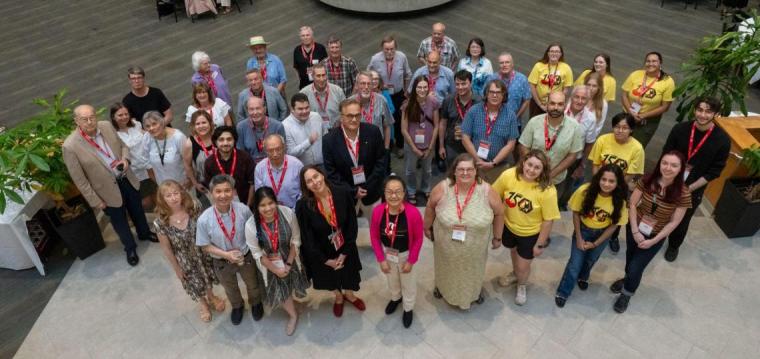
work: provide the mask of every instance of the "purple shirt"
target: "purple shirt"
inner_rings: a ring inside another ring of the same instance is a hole
[[[212,92],[216,88],[215,94],[216,98],[219,98],[231,106],[232,106],[232,100],[226,81],[223,76],[221,68],[215,64],[210,64],[210,75],[213,81],[214,85],[212,88]],[[205,77],[196,71],[193,75],[191,79],[191,83],[194,84],[202,82],[208,82]]]

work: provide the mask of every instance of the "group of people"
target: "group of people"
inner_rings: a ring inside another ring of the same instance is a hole
[[[213,284],[221,284],[232,307],[231,322],[240,324],[246,307],[237,279],[242,277],[254,321],[263,318],[264,306],[281,307],[290,315],[284,331],[292,336],[299,321],[293,298],[304,298],[309,287],[334,293],[333,315],[342,316],[346,302],[361,312],[367,307],[359,296],[362,266],[357,246],[358,216],[368,219],[370,244],[391,292],[385,312],[390,315],[403,303],[402,323],[411,326],[417,290],[416,266],[425,237],[434,242],[435,284],[434,296],[463,309],[481,302],[488,248],[509,247],[512,270],[497,279],[501,286],[516,285],[515,304],[525,305],[532,261],[549,246],[553,220],[560,219],[560,210],[571,210],[574,228],[569,259],[555,294],[555,304],[563,308],[575,286],[587,290],[591,271],[607,244],[613,253],[619,252],[619,228],[626,227],[626,274],[609,287],[617,296],[613,310],[623,313],[641,281],[644,270],[667,240],[666,260],[674,262],[707,183],[719,176],[729,152],[729,137],[713,122],[722,105],[713,98],[701,98],[694,110],[694,120],[674,125],[654,169],[644,172],[644,149],[672,101],[673,81],[661,68],[662,58],[656,51],[646,55],[645,69],[633,72],[621,86],[623,111],[611,117],[612,133],[602,134],[616,85],[607,55],[600,54],[576,82],[559,44],[551,44],[528,76],[515,71],[511,54],[498,55],[498,71],[494,72],[481,39],[471,39],[463,59],[442,23],[435,23],[432,35],[421,42],[417,57],[422,66],[414,72],[392,36],[386,36],[364,72],[358,70],[355,60],[342,54],[340,39],[331,35],[326,47],[315,42],[311,28],[300,28],[301,44],[294,49],[293,62],[302,88],[285,103],[286,73],[281,59],[265,50],[268,43],[259,35],[249,39],[253,55],[246,65],[247,87],[239,92],[235,108],[221,69],[204,52],[193,53],[192,102],[187,111],[188,135],[172,127],[173,109],[161,90],[145,85],[145,72],[137,66],[127,70],[132,91],[110,108],[110,122],[98,120],[94,107],[82,104],[73,111],[77,129],[63,142],[63,156],[73,180],[91,206],[105,211],[124,247],[129,265],[138,265],[139,259],[127,216],[131,218],[139,239],[158,243],[189,296],[199,303],[200,317],[206,322],[227,303],[213,293]],[[390,173],[392,147],[405,164],[403,176]],[[431,183],[435,157],[446,163],[444,180]],[[144,210],[155,207],[156,217],[151,231]],[[427,199],[423,214],[416,206],[419,195]],[[531,116],[526,123],[519,121],[526,110]]]

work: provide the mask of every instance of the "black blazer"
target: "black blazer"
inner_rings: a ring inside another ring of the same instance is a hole
[[[359,165],[363,166],[366,182],[359,186],[367,190],[367,195],[362,201],[366,206],[375,202],[380,198],[382,190],[381,186],[384,179],[386,166],[384,142],[379,127],[366,123],[360,123],[359,134]],[[354,165],[345,142],[342,127],[336,127],[323,137],[322,147],[324,164],[328,179],[333,183],[349,187],[354,198],[358,189],[353,183],[353,177],[351,169]]]

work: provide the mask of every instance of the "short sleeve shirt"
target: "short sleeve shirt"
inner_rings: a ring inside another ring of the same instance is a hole
[[[520,144],[530,149],[537,149],[543,151],[549,159],[552,168],[556,167],[569,153],[578,153],[583,150],[585,144],[581,126],[575,119],[565,116],[560,126],[557,129],[549,125],[548,130],[549,139],[553,139],[556,134],[556,139],[549,150],[546,149],[546,143],[545,130],[544,126],[546,115],[542,114],[531,118],[524,128],[519,140]],[[567,170],[553,178],[553,181],[556,185],[564,180]]]
[[[602,83],[603,89],[604,99],[609,102],[614,102],[616,98],[616,94],[617,84],[616,79],[610,74],[606,74],[603,78]],[[591,70],[588,69],[583,71],[576,81],[574,85],[584,85],[584,82],[587,76],[590,74]]]
[[[612,214],[615,210],[611,196],[606,196],[597,195],[592,210],[588,213],[581,213],[587,189],[591,185],[587,183],[580,186],[572,195],[568,203],[568,207],[574,212],[579,212],[581,222],[589,228],[596,229],[603,229],[613,224],[612,221]],[[628,216],[627,205],[624,200],[623,206],[621,208],[620,217],[616,225],[625,225],[628,221]]]
[[[471,141],[476,148],[483,142],[488,143],[489,147],[487,161],[492,161],[497,154],[509,141],[517,139],[519,135],[517,121],[514,111],[511,110],[508,105],[502,105],[496,120],[491,128],[491,133],[487,135],[487,117],[485,104],[476,104],[468,111],[462,124],[462,133],[470,137]]]
[[[663,79],[656,80],[653,78],[647,78],[644,70],[637,70],[630,74],[623,84],[622,89],[631,103],[640,102],[641,106],[640,113],[646,113],[660,106],[664,102],[673,102],[673,92],[675,89],[675,84],[673,79],[670,75]],[[641,92],[646,89],[644,93]]]
[[[130,92],[123,98],[122,102],[129,111],[131,116],[141,124],[144,113],[151,111],[157,111],[162,113],[172,107],[169,101],[160,89],[153,87],[149,87],[148,92],[145,96],[139,97]]]
[[[542,190],[537,183],[524,181],[516,176],[516,166],[503,172],[491,187],[500,197],[505,207],[504,219],[506,225],[511,232],[519,236],[532,236],[539,233],[542,222],[559,219],[560,215],[557,202],[556,188],[552,185]]]
[[[279,57],[268,52],[265,59],[266,64],[265,69],[262,73],[264,75],[264,82],[276,88],[279,84],[287,82],[287,78],[283,64]],[[260,65],[256,57],[250,57],[246,65],[246,70],[259,69]]]
[[[642,178],[637,181],[636,188],[642,192],[641,200],[636,207],[637,211],[637,219],[640,223],[642,218],[646,215],[654,218],[656,222],[651,235],[653,236],[660,232],[669,221],[676,209],[680,207],[685,208],[692,208],[691,195],[688,189],[685,185],[682,187],[681,196],[676,203],[669,203],[664,201],[661,195],[655,197],[651,190],[645,189]],[[654,211],[652,211],[655,200],[657,205]]]
[[[588,159],[595,165],[599,166],[612,163],[618,165],[626,175],[640,174],[644,174],[644,167],[645,153],[642,145],[636,139],[631,136],[625,144],[621,144],[616,141],[612,133],[599,136],[590,151]]]
[[[447,36],[445,35],[441,48],[436,48],[439,52],[441,56],[441,65],[451,69],[456,65],[455,61],[460,57],[458,51],[455,41]],[[427,37],[421,42],[417,53],[417,57],[427,58],[427,56],[433,49],[432,37]]]
[[[545,104],[548,99],[548,95],[552,92],[561,91],[565,88],[573,85],[573,75],[572,70],[569,65],[563,62],[559,62],[555,67],[547,63],[537,62],[534,66],[528,77],[528,83],[535,85],[540,100]],[[552,82],[550,75],[555,76]],[[552,87],[548,87],[551,83]]]
[[[231,210],[226,213],[218,213],[213,206],[205,210],[198,218],[196,228],[196,246],[202,246],[213,245],[224,251],[239,250],[243,253],[247,253],[249,249],[246,243],[245,236],[245,227],[246,221],[253,215],[247,205],[236,201],[231,202]],[[218,214],[228,234],[230,234],[234,228],[235,234],[231,241],[226,238],[216,216]],[[235,215],[234,227],[232,219],[232,212],[234,209]]]

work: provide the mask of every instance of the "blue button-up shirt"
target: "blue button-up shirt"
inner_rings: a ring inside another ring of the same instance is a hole
[[[260,129],[255,129],[250,119],[238,122],[236,126],[236,130],[238,137],[236,145],[237,149],[244,150],[249,153],[255,163],[257,163],[267,156],[263,150],[260,151],[257,145],[257,141],[262,140],[267,136],[274,133],[279,134],[284,138],[286,137],[284,127],[281,122],[271,118],[268,118],[269,123],[266,132],[258,130]]]
[[[254,186],[256,190],[265,186],[273,188],[276,186],[272,184],[272,178],[274,179],[276,185],[279,189],[279,193],[277,193],[277,199],[279,203],[292,209],[295,208],[296,202],[301,196],[299,173],[303,167],[302,162],[293,156],[285,155],[287,160],[287,168],[280,186],[280,180],[284,165],[279,168],[272,167],[272,177],[270,179],[267,165],[270,159],[264,159],[257,164],[255,170],[255,175]]]
[[[504,146],[511,140],[516,140],[519,136],[517,120],[514,109],[507,104],[502,105],[496,120],[491,130],[490,136],[486,136],[486,123],[487,119],[486,110],[483,103],[474,105],[466,114],[462,126],[462,132],[470,137],[471,141],[477,152],[481,140],[490,143],[487,160],[491,161]]]
[[[267,53],[266,58],[266,83],[276,88],[279,84],[287,82],[286,73],[282,62],[279,57],[271,53]],[[259,68],[259,62],[255,56],[248,59],[246,66],[246,71]]]
[[[507,103],[511,109],[515,111],[515,114],[519,109],[524,101],[531,99],[531,93],[529,84],[526,76],[519,72],[513,70],[514,76],[510,81],[510,77],[502,78],[500,73],[495,73],[491,75],[489,82],[494,79],[499,79],[508,87],[508,98]],[[483,94],[485,98],[487,94]]]
[[[443,101],[448,95],[456,92],[455,88],[454,75],[452,70],[443,66],[439,66],[439,75],[435,84],[435,93],[439,103],[442,103]],[[412,88],[414,80],[419,76],[429,76],[428,66],[423,66],[415,71],[409,84],[408,91],[411,95],[415,93]]]

